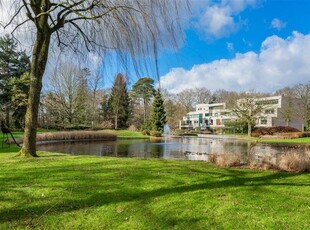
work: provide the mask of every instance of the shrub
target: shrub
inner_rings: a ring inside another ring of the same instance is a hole
[[[150,131],[148,130],[142,130],[142,134],[144,135],[148,135],[149,136],[150,135]]]
[[[152,130],[154,131],[150,131],[150,135],[154,137],[161,137],[162,135],[160,131],[158,131]]]
[[[127,129],[130,131],[137,131],[138,129],[133,125],[129,125],[131,126]]]
[[[114,126],[112,122],[108,121],[104,121],[101,123],[101,127],[104,129],[110,129],[114,128]]]
[[[279,126],[277,127],[257,127],[252,130],[251,136],[255,137],[259,137],[263,135],[273,135],[277,133],[279,136],[279,133],[300,132],[300,131],[296,129],[291,127]]]

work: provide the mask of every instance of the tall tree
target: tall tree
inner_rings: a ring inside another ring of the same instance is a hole
[[[91,108],[90,115],[92,127],[93,129],[94,125],[97,125],[99,116],[97,109],[98,109],[98,106],[100,106],[100,102],[102,102],[102,94],[100,93],[100,89],[102,82],[103,79],[98,70],[95,74],[91,74],[89,78],[88,79],[88,84],[91,91]]]
[[[250,95],[237,101],[236,102],[232,110],[234,114],[238,117],[240,122],[246,122],[248,127],[248,136],[251,136],[252,127],[254,126],[258,115],[262,113],[266,107],[267,106],[263,104],[265,103],[259,103],[255,94],[251,93]]]
[[[50,78],[50,85],[49,83],[50,92],[47,96],[46,105],[49,110],[52,111],[56,109],[59,114],[59,119],[62,119],[62,124],[67,124],[72,125],[83,124],[86,118],[86,112],[85,110],[88,103],[88,93],[86,77],[89,75],[89,71],[86,68],[82,69],[74,64],[72,63],[66,63],[59,66],[59,70],[54,74]]]
[[[154,80],[148,77],[143,77],[145,78],[140,78],[132,87],[132,96],[134,100],[140,99],[141,101],[142,99],[143,111],[143,121],[145,122],[147,118],[147,113],[149,105],[149,103],[155,92],[154,85]]]
[[[305,122],[306,121],[308,124],[310,120],[310,83],[306,83],[308,84],[300,84],[296,85],[293,87],[294,95],[295,97],[300,99],[301,101],[301,105],[299,111],[298,109],[299,116],[301,116]],[[302,131],[304,131],[307,125],[303,122],[302,126]]]
[[[26,72],[19,77],[20,78],[11,77],[8,82],[10,87],[11,87],[11,97],[13,112],[12,116],[14,121],[14,124],[16,128],[23,128],[24,126],[24,120],[27,106],[27,102],[29,90],[29,83],[30,85],[29,78],[29,74],[30,73]]]
[[[210,100],[212,95],[211,91],[204,87],[200,87],[202,88],[195,88],[194,91],[196,99],[196,103],[199,104],[208,104]]]
[[[29,86],[29,81],[23,81],[24,78],[20,80],[19,78],[26,72],[28,72],[30,68],[30,62],[29,58],[24,51],[17,51],[17,42],[13,38],[8,35],[4,35],[6,36],[0,37],[0,103],[5,111],[5,121],[6,125],[9,125],[10,112],[11,108],[14,108],[13,97],[12,91],[14,87],[24,88],[24,93],[27,94]]]
[[[111,97],[111,102],[112,112],[114,116],[114,127],[115,129],[122,128],[127,128],[128,126],[128,122],[130,115],[130,102],[128,93],[127,89],[127,85],[125,77],[121,74],[120,73],[116,75],[116,76],[114,84],[112,88]]]
[[[166,114],[164,106],[164,102],[160,91],[159,88],[156,92],[153,103],[152,104],[151,117],[150,122],[152,126],[152,130],[154,130],[162,132],[165,124],[167,123]]]
[[[195,91],[192,89],[185,89],[178,93],[178,101],[185,107],[186,113],[187,113],[193,110],[195,103],[196,105]]]
[[[77,0],[67,1],[45,0],[15,0],[10,2],[11,6],[6,6],[2,3],[0,10],[5,11],[3,7],[17,7],[14,15],[9,19],[5,28],[10,25],[16,25],[13,32],[24,25],[29,26],[30,23],[35,26],[35,38],[32,52],[32,56],[30,76],[30,86],[26,119],[23,147],[19,154],[36,156],[36,130],[37,126],[38,110],[42,85],[42,78],[46,67],[52,35],[56,38],[58,44],[64,47],[69,46],[75,50],[81,50],[81,43],[89,50],[100,48],[109,52],[114,49],[127,56],[132,56],[134,63],[138,63],[136,58],[140,55],[149,56],[156,56],[157,50],[169,41],[173,44],[177,46],[177,33],[176,29],[180,29],[178,22],[180,8],[185,0],[171,0],[167,1],[159,0],[146,1],[140,0]]]
[[[105,91],[102,97],[102,101],[100,105],[100,121],[104,123],[102,124],[108,124],[113,120],[112,111],[111,98],[110,96],[111,92],[107,92]],[[110,124],[108,128],[112,128],[112,124],[111,126]],[[110,91],[110,90],[111,89],[107,90]],[[104,128],[106,128],[105,126]]]

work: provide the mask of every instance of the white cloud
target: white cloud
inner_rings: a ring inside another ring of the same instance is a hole
[[[279,30],[280,30],[286,27],[286,23],[277,18],[274,18],[271,23],[271,27],[276,29]]]
[[[261,46],[260,53],[248,52],[243,54],[239,53],[232,59],[221,59],[208,63],[194,66],[189,71],[182,68],[176,68],[172,69],[165,75],[161,77],[161,86],[175,93],[187,88],[204,87],[213,90],[222,89],[236,91],[242,91],[255,90],[263,92],[272,92],[286,86],[291,86],[295,84],[309,81],[310,65],[309,66],[310,54],[310,34],[305,35],[297,32],[293,32],[292,36],[285,39],[275,36],[267,37]]]
[[[228,0],[222,0],[216,3],[210,1],[206,1],[204,6],[198,3],[194,0],[192,0],[194,4],[193,5],[193,11],[198,19],[196,25],[197,29],[203,31],[208,39],[216,39],[226,37],[235,32],[244,24],[244,20],[240,19],[238,16],[239,13],[243,11],[248,7],[252,7],[256,5],[257,1],[255,0],[238,0],[234,1]],[[200,7],[198,11],[197,7]]]

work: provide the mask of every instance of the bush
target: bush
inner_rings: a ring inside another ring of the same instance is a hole
[[[150,131],[148,130],[142,130],[142,134],[145,135],[149,136],[150,135]]]
[[[108,121],[105,121],[101,123],[101,127],[104,129],[110,129],[114,128],[114,124],[112,122]]]
[[[133,125],[129,125],[131,126],[127,129],[130,131],[138,131],[138,129]]]
[[[152,130],[154,131],[150,131],[150,135],[154,137],[161,137],[162,135],[160,131],[156,131]]]
[[[301,132],[297,129],[291,127],[279,126],[277,127],[257,127],[252,130],[251,136],[254,137],[259,137],[265,135],[275,135],[275,134],[279,135],[281,133],[299,133]]]

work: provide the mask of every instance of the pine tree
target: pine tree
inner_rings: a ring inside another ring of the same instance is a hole
[[[112,111],[114,119],[114,127],[115,129],[122,128],[127,128],[130,115],[130,101],[127,89],[127,85],[125,77],[121,74],[120,73],[116,76],[114,84],[112,88],[111,97],[111,101]]]
[[[157,90],[155,96],[154,100],[152,104],[151,116],[151,120],[152,130],[163,132],[164,125],[167,123],[166,114],[164,106],[164,103],[160,90]]]
[[[148,77],[143,77],[145,78],[140,78],[132,87],[132,95],[131,95],[134,101],[135,100],[139,99],[142,101],[143,105],[143,122],[147,122],[146,121],[148,114],[149,103],[151,99],[154,95],[155,93],[154,84],[154,80]]]

